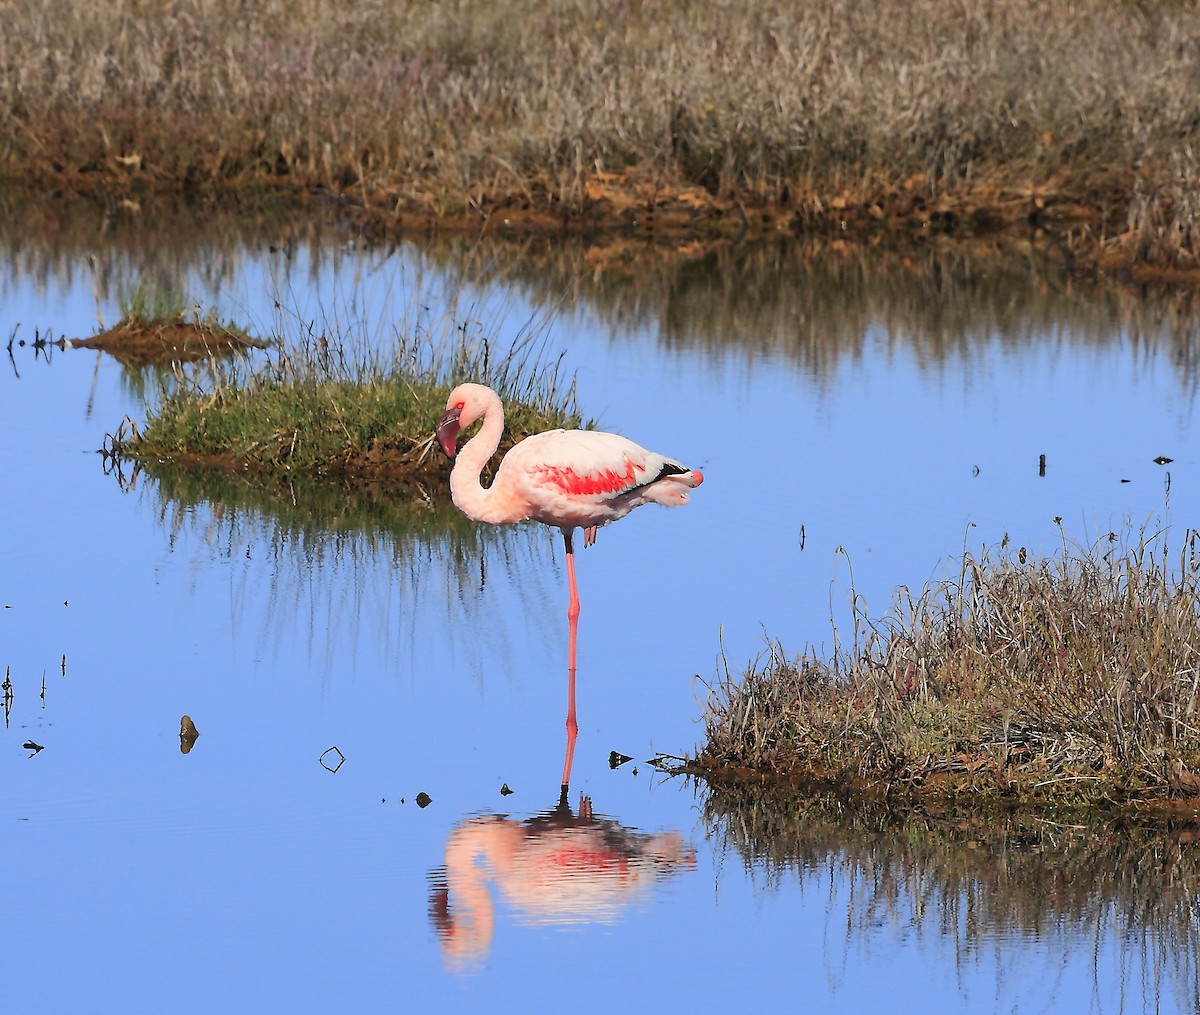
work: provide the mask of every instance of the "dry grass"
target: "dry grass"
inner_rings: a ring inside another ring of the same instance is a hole
[[[1200,10],[1184,3],[1104,0],[1048,5],[1029,0],[870,0],[799,5],[570,0],[335,3],[331,0],[181,0],[39,5],[0,0],[0,176],[120,195],[141,188],[289,183],[433,215],[487,214],[502,204],[569,216],[584,212],[612,173],[652,194],[692,187],[747,208],[772,206],[799,222],[902,214],[933,225],[1025,218],[1042,224],[1086,215],[1090,240],[1187,268],[1197,263],[1195,150],[1200,130]]]
[[[1171,557],[1164,536],[1145,535],[1130,549],[1113,536],[1086,550],[1065,549],[1053,559],[1033,560],[1012,546],[965,557],[958,577],[937,583],[915,598],[902,588],[890,618],[877,624],[856,613],[852,640],[826,661],[807,651],[791,659],[777,644],[739,680],[728,678],[716,689],[708,720],[706,744],[696,760],[703,770],[742,767],[888,790],[993,796],[1074,803],[1200,794],[1200,648],[1200,536],[1189,530],[1182,553]]]

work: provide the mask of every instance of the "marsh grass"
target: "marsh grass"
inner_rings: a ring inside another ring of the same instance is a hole
[[[1060,554],[1039,560],[1010,545],[964,555],[957,577],[932,584],[916,597],[901,588],[889,618],[874,623],[855,605],[852,636],[827,659],[808,649],[793,658],[777,643],[738,680],[727,674],[714,690],[698,767],[711,772],[743,768],[889,793],[972,794],[985,797],[1082,803],[1200,795],[1200,604],[1198,534],[1189,529],[1177,555],[1168,550],[1166,534],[1143,532],[1137,542],[1110,535],[1086,549],[1064,544]]]
[[[716,197],[740,229],[754,225],[753,211],[775,209],[799,224],[905,216],[937,229],[1015,219],[1041,225],[1087,220],[1073,236],[1185,267],[1197,264],[1195,147],[1200,138],[1200,9],[1166,0],[1045,4],[1029,0],[866,0],[811,4],[568,0],[336,3],[332,0],[184,0],[43,6],[0,0],[0,176],[45,187],[89,189],[115,199],[147,189],[320,189],[394,211],[486,221],[498,209],[539,211],[551,217],[585,214],[625,185],[637,198],[611,209],[619,219],[656,210],[672,192],[698,204],[700,220],[714,218],[703,196]]]
[[[585,425],[575,407],[575,385],[561,376],[562,357],[548,358],[538,322],[531,322],[502,352],[495,352],[487,334],[491,323],[475,320],[456,323],[448,318],[438,322],[404,321],[394,328],[391,342],[376,343],[366,326],[332,335],[310,322],[293,338],[276,337],[260,363],[245,357],[176,368],[172,384],[141,426],[123,426],[106,444],[106,458],[138,460],[151,470],[159,459],[283,477],[292,474],[389,481],[402,485],[431,477],[443,479],[447,468],[431,434],[453,384],[468,378],[491,384],[507,403],[504,449],[536,430]]]

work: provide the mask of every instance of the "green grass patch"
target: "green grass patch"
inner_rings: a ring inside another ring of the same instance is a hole
[[[915,597],[901,588],[890,617],[874,623],[855,606],[853,637],[826,659],[810,649],[791,657],[776,643],[737,680],[729,674],[714,688],[703,747],[692,763],[706,773],[752,770],[876,793],[973,797],[1073,805],[1200,796],[1200,577],[1199,534],[1188,530],[1181,552],[1171,555],[1165,535],[1144,533],[1133,545],[1111,534],[1087,549],[1065,545],[1059,554],[1039,560],[1008,544],[964,556],[957,577],[935,583]]]
[[[526,435],[547,429],[585,425],[575,406],[575,386],[560,377],[561,358],[549,360],[534,326],[525,328],[503,355],[495,355],[481,327],[445,321],[439,329],[398,325],[390,343],[373,344],[366,333],[332,338],[310,326],[296,342],[275,338],[257,363],[248,357],[179,367],[143,424],[125,423],[105,444],[108,458],[136,460],[148,468],[161,461],[269,476],[303,475],[361,481],[383,480],[400,487],[427,480],[428,487],[443,488],[449,468],[432,436],[452,386],[467,378],[491,384],[506,402],[506,426],[501,452]]]

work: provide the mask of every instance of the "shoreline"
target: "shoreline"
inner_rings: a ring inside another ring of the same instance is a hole
[[[1120,285],[1200,286],[1200,266],[1186,266],[1148,257],[1132,232],[1112,233],[1111,225],[1128,217],[1119,194],[1103,193],[1096,185],[1051,192],[1041,188],[947,192],[930,202],[924,195],[884,191],[807,196],[803,202],[780,203],[753,192],[713,194],[698,186],[656,184],[633,174],[600,174],[579,204],[567,207],[547,194],[538,196],[527,189],[494,193],[455,210],[435,209],[418,189],[358,196],[266,178],[247,184],[200,187],[145,186],[135,179],[105,176],[47,187],[16,183],[9,192],[32,200],[75,199],[107,208],[109,217],[140,217],[165,200],[232,211],[268,207],[285,216],[333,213],[368,242],[382,243],[408,236],[444,236],[583,238],[601,267],[624,263],[659,245],[701,256],[705,250],[744,243],[819,240],[898,250],[935,242],[1033,244],[1069,275]]]

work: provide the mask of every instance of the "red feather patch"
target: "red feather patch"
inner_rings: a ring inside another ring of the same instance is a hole
[[[570,469],[550,466],[545,466],[538,470],[547,482],[557,486],[565,492],[571,495],[583,496],[601,494],[619,493],[636,485],[636,479],[633,463],[627,460],[625,472],[620,474],[612,470],[606,470],[602,472],[580,475]]]

